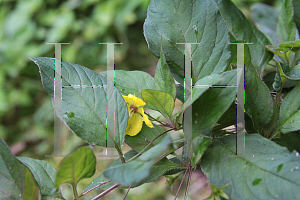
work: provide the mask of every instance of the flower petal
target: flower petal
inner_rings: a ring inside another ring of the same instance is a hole
[[[132,98],[133,103],[134,101],[134,106],[136,106],[137,107],[146,105],[146,103],[141,99],[137,97],[130,94],[128,96],[131,100]]]
[[[126,134],[131,136],[135,136],[136,135],[140,132],[142,128],[143,122],[142,116],[138,113],[133,113],[131,117],[132,118],[129,118],[126,130]]]
[[[152,122],[148,119],[147,115],[145,115],[144,110],[143,108],[138,108],[138,113],[142,114],[143,117],[145,122],[148,127],[153,128],[153,126]]]

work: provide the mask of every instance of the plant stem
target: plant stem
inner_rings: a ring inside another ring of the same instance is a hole
[[[80,195],[79,197],[81,197],[93,190],[111,181],[111,180],[104,182],[88,190]]]
[[[129,192],[129,191],[131,187],[131,185],[130,185],[123,199],[124,200],[125,200],[126,197]]]
[[[187,195],[188,193],[189,185],[191,180],[192,170],[192,166],[190,165],[189,175],[188,180],[187,186],[185,194],[185,196],[184,200],[186,200]]]
[[[121,184],[116,184],[114,185],[101,193],[92,199],[92,200],[96,200],[100,198],[111,191],[119,186]]]
[[[177,197],[181,187],[186,175],[190,168],[189,169],[190,163],[186,171],[185,172],[185,173],[179,187],[175,197],[174,200],[176,200]]]
[[[75,183],[74,185],[73,183],[72,187],[75,200],[79,200],[79,197],[77,191]]]
[[[116,149],[118,153],[121,160],[122,164],[126,163],[124,156],[122,151],[116,143],[115,141],[114,141]]]
[[[172,124],[171,124],[168,122],[161,121],[156,119],[149,114],[145,112],[152,120],[158,122],[164,126],[166,126],[172,128],[173,128]]]
[[[215,126],[212,130],[212,132],[218,131],[223,129],[224,128],[229,127],[227,126],[235,125],[236,124],[236,120],[232,120],[232,121],[227,122],[223,124]]]
[[[143,150],[133,157],[126,162],[128,162],[132,160],[138,156],[142,154],[142,152],[144,152],[147,148],[149,146],[157,139],[161,136],[168,132],[172,130],[175,130],[175,128],[171,128],[173,129],[170,129],[166,131],[159,135],[151,141],[149,143]]]

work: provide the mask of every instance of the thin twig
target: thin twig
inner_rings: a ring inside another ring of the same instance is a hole
[[[175,130],[175,128],[171,128],[173,129],[170,129],[166,131],[159,135],[151,141],[149,143],[144,149],[133,157],[126,162],[128,162],[132,160],[138,156],[142,154],[142,152],[144,152],[147,148],[149,146],[157,139],[161,136],[168,132],[172,130]]]
[[[100,198],[111,191],[119,186],[121,184],[116,184],[106,190],[104,191],[100,194],[93,198],[92,200],[96,200]]]
[[[115,146],[120,158],[120,159],[122,163],[122,164],[126,163],[124,156],[122,151],[116,143],[116,142],[114,139]]]
[[[151,119],[152,120],[158,122],[163,125],[168,127],[173,128],[172,124],[171,124],[168,122],[158,120],[153,117],[149,114],[145,112]]]
[[[188,180],[187,186],[185,194],[185,196],[184,200],[186,200],[187,195],[189,187],[189,186],[191,179],[192,170],[192,166],[190,165],[189,175]]]
[[[131,187],[131,185],[130,185],[123,199],[124,200],[125,200],[126,197],[129,192],[129,191]]]
[[[81,197],[93,190],[111,181],[111,180],[104,182],[88,190],[80,195],[79,197]]]
[[[181,182],[175,197],[174,200],[176,200],[177,197],[183,182],[185,178],[186,174],[189,169],[190,163],[188,167],[187,169],[188,170],[186,170]]]

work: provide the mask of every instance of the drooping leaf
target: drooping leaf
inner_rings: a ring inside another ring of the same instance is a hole
[[[290,91],[284,99],[280,109],[279,126],[278,124],[277,130],[281,129],[281,132],[286,133],[298,130],[300,130],[300,100],[299,96],[300,92],[300,86],[296,86],[291,92]]]
[[[298,191],[300,188],[300,172],[299,168],[300,164],[300,157],[294,151],[292,154],[285,148],[269,140],[258,134],[245,134],[245,154],[249,157],[229,157],[236,154],[236,135],[225,136],[216,140],[206,151],[201,161],[201,166],[203,171],[208,177],[211,183],[219,187],[229,184],[227,188],[223,191],[232,199],[248,200],[257,199],[297,199],[299,195]],[[281,170],[277,169],[281,166]]]
[[[287,42],[279,44],[279,46],[283,48],[287,48],[291,50],[292,51],[296,51],[300,50],[300,40],[296,40],[298,41]]]
[[[103,172],[104,176],[113,181],[126,186],[133,184],[133,185],[141,183],[144,179],[148,178],[150,174],[151,166],[156,163],[160,156],[164,153],[175,150],[169,137],[170,136],[165,136],[161,143],[153,147],[144,153],[136,159],[121,165],[116,166],[108,168]],[[176,168],[175,164],[173,168]]]
[[[153,123],[154,128],[151,128],[143,124],[143,126],[141,132],[135,136],[130,136],[126,135],[125,138],[125,143],[127,144],[133,149],[139,152],[145,148],[151,141],[164,132],[164,129],[154,124]],[[159,137],[148,147],[146,148],[148,149],[160,143],[163,137]]]
[[[40,199],[40,194],[39,189],[33,176],[29,169],[19,161],[14,156],[4,141],[0,137],[0,195],[0,199],[32,200],[36,200]]]
[[[125,102],[118,90],[114,89],[113,84],[107,84],[106,78],[82,66],[66,62],[62,62],[62,86],[69,86],[62,89],[62,107],[61,105],[62,115],[57,112],[57,117],[61,116],[61,120],[65,122],[68,127],[78,136],[89,143],[101,146],[106,146],[106,134],[110,137],[115,136],[115,140],[117,145],[121,146],[123,142],[128,120],[128,110]],[[50,96],[54,106],[54,86],[53,82],[54,78],[54,58],[39,57],[34,58],[30,58],[39,66],[43,86]],[[115,100],[115,117],[114,122],[115,130],[113,126],[106,127],[106,95],[107,91],[109,100],[111,101]],[[86,86],[99,86],[97,87],[84,88],[80,87],[71,87],[75,85]],[[102,87],[107,85],[107,87]]]
[[[260,3],[256,3],[251,6],[252,13],[252,18],[259,30],[265,34],[272,43],[274,46],[278,45],[278,44],[276,33],[276,29],[278,21],[279,13],[279,11],[275,8],[266,4]]]
[[[293,19],[294,15],[293,2],[293,0],[283,0],[283,2],[281,10],[279,15],[277,29],[276,28],[276,33],[278,40],[279,43],[282,43],[288,41],[293,41],[295,40],[296,32],[296,27],[295,23]]]
[[[159,61],[156,67],[156,71],[154,80],[155,86],[155,90],[158,90],[171,94],[174,99],[176,98],[176,87],[175,83],[168,66],[165,59],[163,52],[161,52]]]
[[[192,105],[192,132],[193,138],[199,135],[210,135],[213,128],[218,120],[229,107],[235,99],[236,92],[237,74],[236,70],[231,70],[233,71],[228,71],[223,73],[224,80],[217,83],[214,88],[211,88],[201,95]],[[226,88],[225,86],[233,85],[235,87],[230,87]],[[217,86],[224,86],[224,88],[217,88]]]
[[[277,138],[273,139],[273,141],[282,146],[284,146],[288,148],[290,152],[294,151],[295,150],[298,152],[300,152],[300,135],[299,131],[297,132],[292,132],[285,134],[281,134],[279,138]]]
[[[231,42],[242,41],[249,43],[254,43],[249,45],[244,45],[249,47],[249,51],[251,56],[251,63],[255,68],[258,76],[261,77],[264,67],[272,58],[273,54],[265,49],[265,45],[270,43],[264,34],[257,30],[254,25],[250,23],[240,10],[229,0],[214,0],[218,7],[222,16],[225,21],[229,31],[235,39],[231,39]]]
[[[226,24],[219,12],[217,5],[213,1],[207,0],[201,0],[197,1],[189,0],[185,1],[175,0],[176,1],[168,0],[163,1],[157,0],[151,0],[147,12],[147,17],[144,24],[144,34],[150,50],[155,56],[159,57],[162,45],[162,49],[173,76],[177,81],[183,85],[184,80],[184,56],[185,46],[186,45],[177,43],[201,43],[199,44],[192,44],[191,47],[193,63],[192,72],[192,77],[195,82],[205,76],[215,73],[219,73],[225,70],[230,55],[228,30],[227,32]]]
[[[171,121],[172,115],[172,113],[174,109],[175,103],[174,104],[175,99],[168,93],[156,90],[147,89],[147,90],[142,91],[142,97],[146,103],[147,104],[151,105],[157,108],[162,115],[167,119],[169,119],[169,121]]]
[[[88,147],[83,147],[73,152],[70,157],[67,157],[62,160],[58,169],[56,178],[55,183],[56,188],[58,188],[61,184],[66,183],[71,184],[75,189],[78,183],[78,182],[82,180],[83,179],[92,177],[94,175],[95,171],[96,162],[96,158],[92,150]]]
[[[176,165],[176,163],[170,161],[166,158],[163,158],[163,159],[159,161],[151,167],[149,177],[145,179],[141,182],[138,184],[134,184],[130,187],[132,188],[136,187],[144,183],[146,183],[151,182],[156,180],[167,172],[174,170],[179,170],[177,173],[180,171],[180,165]],[[98,177],[91,182],[83,191],[84,192],[104,182],[109,181],[109,179],[104,176],[102,172]],[[138,152],[134,150],[131,150],[124,154],[124,157],[126,161],[135,156]],[[108,183],[99,187],[96,189],[100,189],[104,190],[107,189],[117,183],[112,181]],[[123,165],[119,157],[118,159],[113,162],[107,169],[116,166]],[[128,186],[122,185],[120,185],[119,188],[128,188]]]
[[[56,189],[55,188],[56,169],[49,163],[45,161],[39,160],[34,159],[26,157],[18,157],[19,162],[20,161],[29,168],[33,175],[40,189],[42,197],[46,199],[51,197],[52,198],[58,198],[62,199],[61,193],[57,192],[52,195],[51,192]]]
[[[253,66],[252,68],[251,63],[245,70],[245,111],[249,116],[252,120],[254,129],[260,133],[261,133],[263,127],[267,124],[268,124],[272,117],[273,113],[273,102],[272,97],[266,85],[257,75],[254,71]]]

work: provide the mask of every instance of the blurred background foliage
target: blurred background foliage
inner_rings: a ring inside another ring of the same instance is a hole
[[[54,57],[54,46],[45,42],[60,42],[71,43],[67,45],[62,45],[62,60],[84,66],[98,73],[106,69],[106,46],[98,43],[111,42],[123,42],[123,45],[115,45],[115,68],[125,70],[142,70],[154,75],[157,58],[150,53],[143,35],[143,24],[146,17],[146,11],[150,0],[87,0],[83,1],[77,0],[62,1],[56,0],[22,0],[18,1],[0,0],[0,135],[10,147],[14,154],[18,156],[26,156],[37,159],[47,160],[57,167],[61,158],[45,158],[45,155],[53,155],[53,127],[54,111],[49,97],[42,86],[38,68],[28,57]],[[258,2],[269,4],[279,9],[281,5],[281,0],[254,0],[248,1],[232,0],[251,22],[251,6]],[[63,134],[63,153],[67,154],[84,143],[66,128]],[[100,166],[100,172],[90,179],[83,181],[85,186],[107,167],[109,163]],[[157,196],[148,196],[152,199],[165,199],[163,192],[157,192]],[[144,187],[134,189],[138,196],[140,190],[150,193]],[[142,195],[136,197],[132,196],[128,199],[147,199]],[[157,191],[166,191],[167,186],[158,187]],[[103,148],[97,147],[96,151],[101,152]],[[120,190],[123,196],[124,191]],[[134,192],[128,194],[133,195]]]

